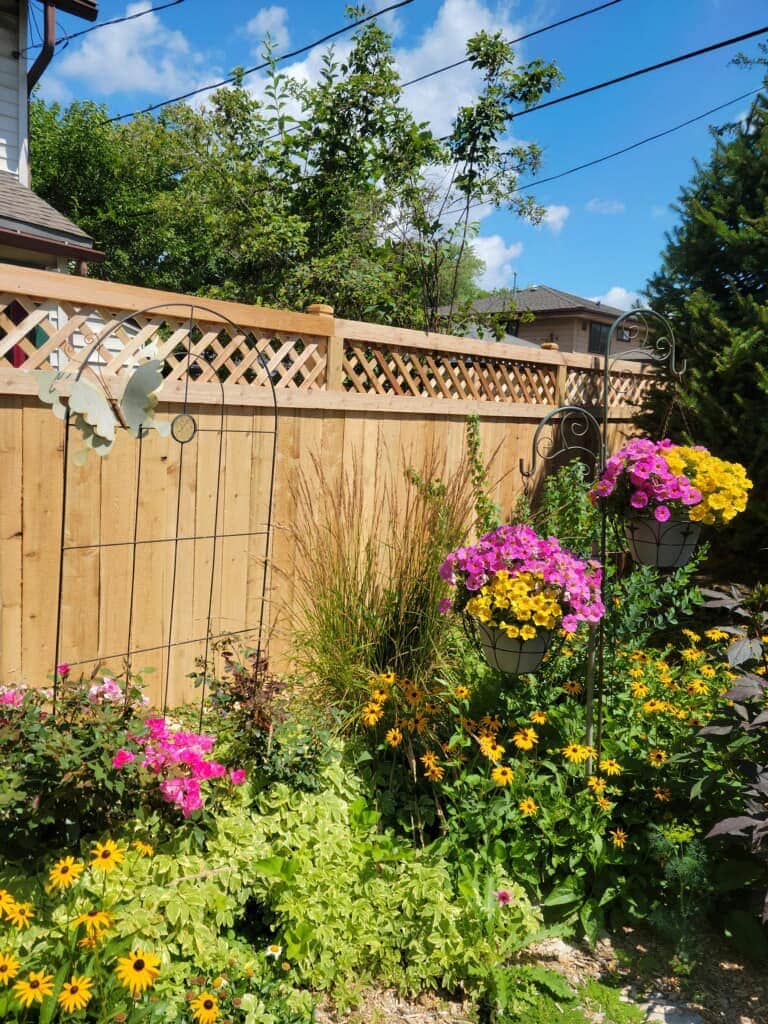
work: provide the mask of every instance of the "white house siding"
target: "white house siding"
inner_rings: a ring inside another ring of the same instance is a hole
[[[20,182],[28,187],[30,183],[28,153],[27,97],[26,88],[26,59],[13,57],[14,51],[22,51],[26,45],[26,26],[27,0],[0,0],[0,168],[16,175]]]

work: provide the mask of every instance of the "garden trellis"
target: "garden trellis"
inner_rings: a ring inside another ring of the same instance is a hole
[[[80,582],[77,563],[93,552],[122,563],[122,588],[116,599],[122,607],[123,644],[112,650],[99,650],[101,637],[94,638],[94,650],[69,666],[85,672],[120,661],[127,675],[136,670],[138,658],[163,659],[162,708],[168,708],[173,652],[179,648],[195,651],[202,669],[201,715],[213,642],[232,636],[244,637],[263,654],[266,650],[266,614],[277,440],[277,404],[273,377],[266,354],[255,338],[247,338],[235,323],[201,304],[184,307],[147,308],[108,324],[73,357],[74,374],[59,370],[41,374],[41,395],[65,421],[55,649],[53,703],[55,710],[67,616],[78,610],[70,590]],[[125,481],[119,502],[128,513],[127,532],[118,539],[104,541],[79,533],[68,503],[74,488],[87,486],[87,478],[71,479],[91,459],[105,458],[120,436],[131,435],[136,446],[134,479]],[[230,529],[223,478],[228,444],[261,442],[269,464],[268,484],[245,529]],[[230,628],[214,618],[214,589],[228,556],[227,541],[256,561],[261,586],[257,617],[244,627]],[[271,395],[269,411],[247,428],[230,425],[227,418],[221,367],[234,358],[236,365],[248,362],[251,383],[267,388]],[[175,530],[170,534],[142,516],[142,490],[151,484],[153,467],[165,461],[174,466],[175,487],[168,490],[168,500],[175,509]],[[159,606],[168,609],[164,620],[155,624],[155,643],[135,642],[135,621],[141,605],[149,599],[155,586],[156,551],[164,549],[173,553],[165,557],[164,594]],[[167,381],[177,381],[182,387],[181,400],[170,420],[157,417],[155,392]],[[191,384],[213,383],[219,400],[202,414],[190,398]],[[195,487],[193,512],[185,504],[190,495],[187,477],[204,464],[213,473],[212,484],[202,493]],[[120,337],[119,358],[127,381],[119,399],[112,393],[115,377],[108,382],[104,371],[115,363],[113,340]],[[178,637],[178,619],[191,619],[193,636]],[[202,331],[197,322],[207,315],[217,319],[214,327]],[[75,450],[77,430],[85,447]]]

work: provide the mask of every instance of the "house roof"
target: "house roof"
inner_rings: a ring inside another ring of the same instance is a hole
[[[95,260],[104,255],[94,248],[93,240],[75,224],[28,188],[21,184],[14,174],[0,170],[0,235],[5,244],[17,244],[21,248],[41,249],[74,258]]]
[[[91,21],[95,21],[98,15],[97,5],[95,0],[53,0],[53,4],[58,10]]]
[[[510,291],[479,299],[472,304],[472,308],[483,313],[502,312],[514,304],[519,311],[529,310],[535,314],[544,314],[585,313],[600,314],[616,318],[625,312],[616,308],[544,285],[537,285],[514,292]]]

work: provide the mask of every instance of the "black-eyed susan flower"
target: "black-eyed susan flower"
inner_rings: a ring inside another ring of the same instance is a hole
[[[538,710],[533,712],[530,716],[530,720],[535,724],[539,725],[543,725],[547,723],[548,719],[548,713],[542,710]]]
[[[112,921],[111,915],[104,911],[93,908],[92,909],[80,915],[75,919],[73,927],[77,927],[84,926],[88,936],[98,937],[105,931],[111,927]]]
[[[0,985],[7,986],[13,978],[18,975],[20,967],[20,962],[10,953],[0,953]]]
[[[480,727],[486,732],[492,735],[496,735],[501,728],[501,722],[498,716],[487,714],[480,719]]]
[[[665,803],[671,801],[672,797],[671,790],[668,788],[654,788],[654,798],[660,802]]]
[[[599,794],[603,792],[607,784],[606,780],[597,776],[593,775],[587,779],[587,785],[594,793]]]
[[[613,846],[622,850],[626,844],[628,838],[628,834],[626,831],[619,827],[609,833],[612,839]]]
[[[471,695],[471,691],[468,687],[463,685],[458,685],[454,690],[454,695],[457,700],[468,700]]]
[[[75,884],[84,869],[83,863],[76,862],[71,855],[61,859],[50,869],[49,876],[50,885],[57,889],[63,889],[68,888]]]
[[[583,686],[576,680],[570,680],[563,684],[562,688],[569,696],[577,696],[582,692]]]
[[[30,902],[17,903],[14,901],[13,905],[6,908],[5,912],[6,916],[10,923],[20,930],[22,930],[30,926],[32,918],[35,916],[34,911]]]
[[[589,746],[574,743],[570,743],[565,747],[561,751],[564,757],[571,763],[580,764],[588,760],[590,756],[593,756],[595,752],[593,748]]]
[[[193,1012],[193,1017],[197,1024],[213,1024],[220,1016],[219,1004],[217,998],[211,993],[204,991],[196,998],[191,1001],[190,1005]]]
[[[645,683],[639,682],[635,682],[631,684],[630,691],[632,696],[636,698],[643,698],[647,696],[649,692],[649,688]]]
[[[716,671],[714,667],[710,665],[702,665],[699,670],[702,675],[707,678],[712,678],[716,675]]]
[[[499,786],[504,787],[510,784],[514,777],[514,772],[509,766],[496,765],[491,772],[491,778],[494,783]]]
[[[42,1003],[45,998],[53,993],[53,975],[38,971],[31,971],[26,979],[22,979],[13,985],[13,992],[20,1003],[28,1009],[35,1003]]]
[[[102,844],[97,842],[92,851],[91,867],[106,874],[111,873],[124,859],[124,853],[113,839],[108,839]]]
[[[668,754],[662,749],[655,748],[648,751],[648,762],[654,767],[662,767],[668,759]]]
[[[521,800],[518,805],[519,809],[524,816],[534,816],[538,810],[538,806],[530,796]]]
[[[599,795],[596,800],[597,805],[599,806],[601,810],[608,812],[612,809],[613,805],[605,796]]]
[[[538,741],[538,736],[535,730],[531,728],[524,728],[517,731],[513,736],[512,741],[517,748],[521,750],[531,750]]]
[[[137,949],[118,959],[118,965],[115,971],[119,983],[130,991],[131,995],[135,997],[139,995],[145,990],[153,986],[159,974],[160,958],[155,954],[141,949]]]
[[[154,849],[152,845],[146,842],[139,840],[134,840],[132,843],[133,848],[137,850],[141,857],[148,858],[154,856]]]
[[[15,906],[15,900],[11,894],[5,889],[0,889],[0,918],[7,916],[7,912],[11,907]]]
[[[73,976],[70,981],[63,984],[62,989],[58,996],[57,1001],[64,1011],[68,1013],[74,1013],[86,1007],[93,995],[91,988],[93,981],[89,976]]]
[[[371,702],[379,704],[384,704],[388,699],[389,695],[387,691],[383,689],[377,688],[371,692]]]
[[[373,702],[369,702],[364,707],[361,714],[361,719],[364,725],[369,728],[375,726],[381,718],[383,714],[382,706]]]
[[[432,751],[428,751],[419,758],[425,768],[429,769],[437,765],[438,761],[438,755]]]
[[[402,731],[396,727],[392,727],[385,735],[385,742],[391,747],[396,747],[401,744],[403,737]]]
[[[424,772],[425,777],[430,781],[435,782],[441,781],[444,775],[444,767],[435,764],[426,768]]]
[[[622,767],[614,758],[605,758],[600,761],[600,769],[605,775],[612,776],[616,776],[622,774]]]

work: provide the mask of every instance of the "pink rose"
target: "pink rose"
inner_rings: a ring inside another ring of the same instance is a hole
[[[135,760],[135,754],[132,752],[121,748],[114,756],[112,761],[113,767],[119,769]]]

